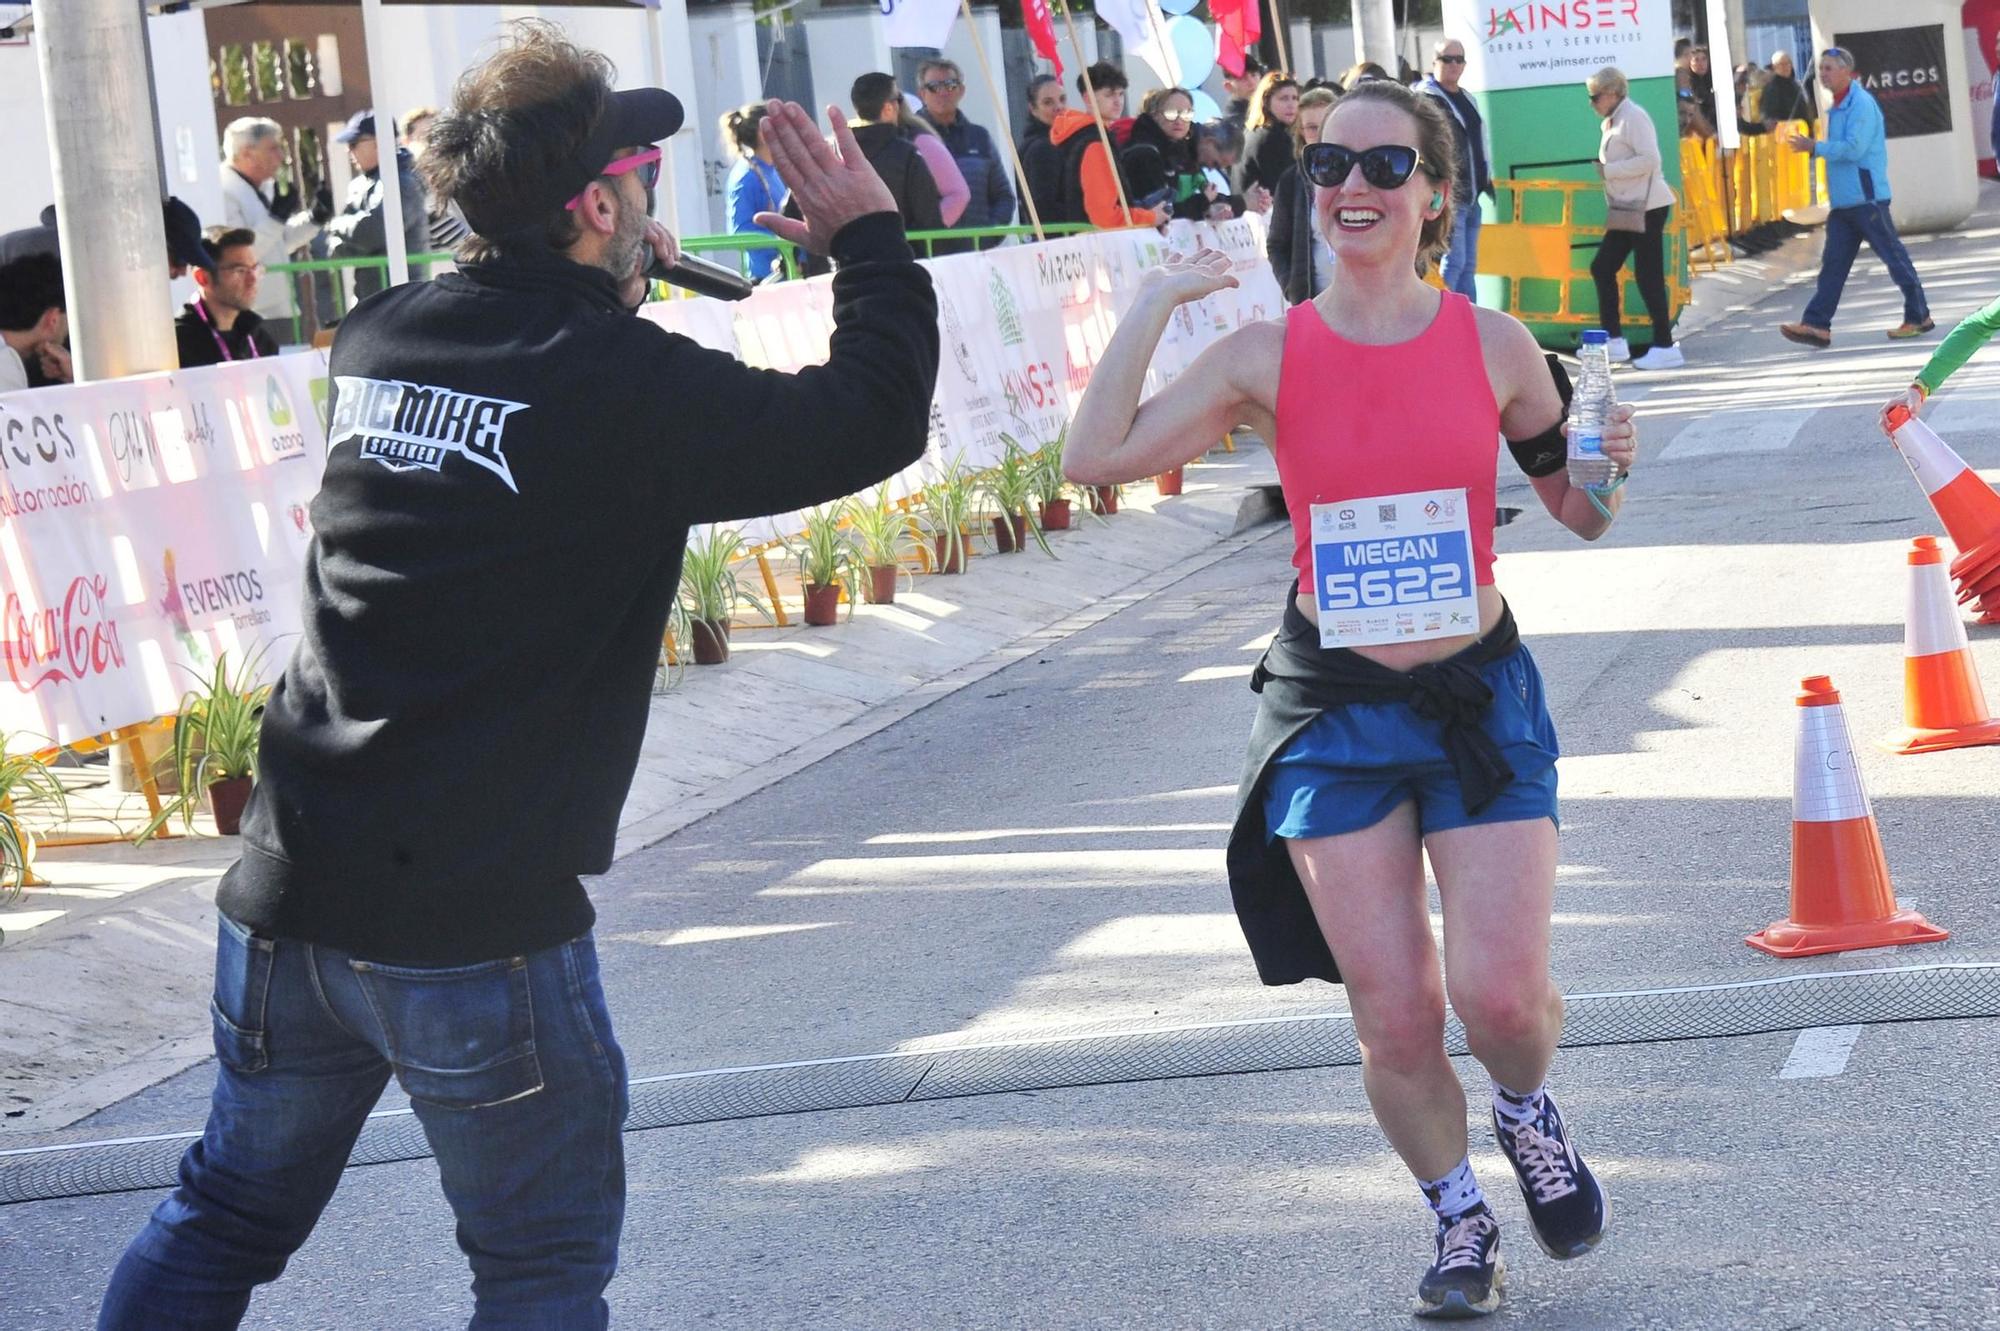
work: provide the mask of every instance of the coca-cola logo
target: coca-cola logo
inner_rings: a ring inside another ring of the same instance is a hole
[[[8,593],[0,617],[0,656],[14,685],[24,694],[47,684],[72,683],[124,667],[125,661],[117,625],[108,619],[108,580],[100,574],[74,578],[59,606],[28,612],[17,593]]]

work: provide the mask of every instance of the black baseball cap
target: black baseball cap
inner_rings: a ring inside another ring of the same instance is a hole
[[[214,272],[214,260],[203,243],[201,223],[192,209],[176,197],[168,197],[163,204],[164,224],[168,255],[172,263]]]
[[[354,113],[343,128],[334,137],[334,141],[341,144],[351,144],[363,138],[376,138],[375,114],[371,108]]]
[[[493,237],[541,225],[549,215],[580,194],[612,161],[621,147],[654,144],[674,136],[684,123],[684,109],[679,99],[662,88],[640,88],[610,92],[603,111],[571,161],[571,170],[551,178],[546,197],[477,201],[461,197],[455,200],[476,234]],[[534,122],[533,113],[523,118],[531,126]],[[508,113],[499,114],[504,125]]]

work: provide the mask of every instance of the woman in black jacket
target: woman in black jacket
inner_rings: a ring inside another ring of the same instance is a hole
[[[1321,126],[1339,97],[1329,86],[1309,90],[1302,95],[1293,128],[1294,162],[1277,181],[1267,227],[1267,255],[1281,284],[1287,305],[1297,305],[1317,295],[1331,275],[1332,252],[1317,235],[1312,215],[1313,190],[1303,176],[1296,160],[1305,145],[1316,140]]]
[[[1131,157],[1136,151],[1150,148],[1158,152],[1168,195],[1161,207],[1170,210],[1172,217],[1198,221],[1221,220],[1234,214],[1227,203],[1219,199],[1198,163],[1192,95],[1178,87],[1155,89],[1147,94],[1132,125],[1123,157]]]
[[[1300,99],[1299,84],[1289,76],[1275,70],[1264,77],[1255,93],[1247,126],[1245,151],[1239,164],[1235,192],[1251,200],[1252,207],[1259,206],[1254,190],[1273,192],[1280,178],[1294,163],[1293,127],[1297,118]]]

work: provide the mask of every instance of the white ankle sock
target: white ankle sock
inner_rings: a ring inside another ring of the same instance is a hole
[[[1443,1224],[1449,1224],[1465,1213],[1485,1204],[1483,1193],[1473,1174],[1468,1158],[1462,1159],[1455,1169],[1440,1179],[1426,1182],[1420,1180],[1420,1186],[1428,1202]]]
[[[1540,1113],[1545,1088],[1545,1084],[1525,1093],[1513,1092],[1495,1080],[1491,1082],[1493,1109],[1504,1126],[1519,1127],[1533,1121]]]

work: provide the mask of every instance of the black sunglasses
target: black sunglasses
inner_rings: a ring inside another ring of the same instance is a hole
[[[1444,55],[1436,57],[1438,63],[1449,65],[1462,65],[1466,63],[1466,57],[1462,55],[1454,56]]]
[[[964,86],[961,80],[936,80],[924,82],[921,86],[923,90],[934,93],[939,93],[957,90]]]
[[[1412,177],[1421,161],[1418,150],[1404,145],[1381,145],[1357,151],[1341,145],[1321,142],[1305,146],[1302,162],[1304,174],[1317,186],[1336,189],[1345,182],[1358,161],[1364,179],[1372,186],[1386,190],[1400,187]]]

